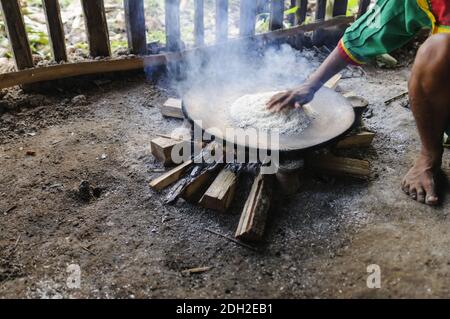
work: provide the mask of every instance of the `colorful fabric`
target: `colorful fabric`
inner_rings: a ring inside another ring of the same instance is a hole
[[[408,42],[423,28],[431,28],[433,33],[450,32],[450,0],[378,0],[375,6],[353,24],[345,33],[338,46],[341,56],[350,63],[359,65],[376,56],[390,52],[404,45]]]

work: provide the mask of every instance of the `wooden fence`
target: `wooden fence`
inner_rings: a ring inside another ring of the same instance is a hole
[[[124,6],[128,44],[131,53],[142,56],[141,60],[129,62],[120,62],[110,59],[112,65],[120,65],[119,70],[124,70],[128,67],[139,68],[145,64],[143,60],[161,62],[163,58],[148,56],[144,7],[144,0],[124,0]],[[0,0],[1,7],[9,40],[18,71],[34,67],[31,51],[21,10],[19,0]],[[85,22],[90,55],[92,58],[101,57],[111,57],[111,52],[107,22],[105,13],[104,0],[81,0]],[[67,61],[67,57],[64,32],[58,0],[42,0],[47,23],[54,60],[58,62]],[[180,25],[180,0],[165,0],[165,16],[166,50],[170,52],[179,52],[182,48]],[[257,13],[257,0],[240,0],[239,38],[251,37],[255,35],[255,25]],[[215,0],[216,20],[216,42],[226,42],[228,38],[228,0]],[[204,0],[193,0],[195,8],[194,29],[195,45],[202,48],[205,43],[204,10]],[[278,31],[283,29],[285,6],[285,0],[270,0],[270,16],[269,27],[270,31]],[[290,0],[290,6],[299,8],[293,16],[294,28],[305,23],[308,0]],[[316,0],[316,9],[314,15],[315,22],[325,21],[327,0]],[[348,0],[335,0],[333,10],[333,16],[345,15],[347,11]],[[71,68],[74,72],[69,72],[62,67],[59,77],[93,73],[96,69],[75,72],[75,68]],[[0,88],[14,84],[11,74],[2,74],[0,78]],[[370,0],[359,0],[359,8],[358,15],[362,15],[367,9],[370,4]],[[36,82],[41,79],[26,79],[32,72],[17,74],[23,81],[15,84]],[[110,70],[102,65],[101,71],[116,71],[112,66]],[[46,73],[39,70],[39,74]]]

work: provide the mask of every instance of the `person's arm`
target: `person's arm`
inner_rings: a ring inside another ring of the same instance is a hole
[[[269,110],[277,112],[287,107],[298,107],[309,102],[313,99],[315,93],[332,77],[346,67],[350,63],[345,59],[343,58],[339,51],[340,50],[337,46],[316,71],[311,75],[307,81],[300,86],[291,90],[277,94],[269,101],[268,106]]]
[[[372,58],[382,54],[390,52],[402,46],[412,39],[414,35],[424,27],[432,27],[432,22],[426,12],[427,8],[421,6],[415,1],[400,2],[388,0],[378,0],[376,6],[370,10],[347,29],[338,46],[323,63],[316,72],[314,72],[306,82],[297,88],[275,95],[268,103],[268,108],[273,111],[279,111],[288,107],[298,107],[311,101],[316,93],[327,80],[340,71],[349,63],[359,65]]]

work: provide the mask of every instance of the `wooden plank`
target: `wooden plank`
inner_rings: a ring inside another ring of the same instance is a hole
[[[272,0],[271,3],[270,15],[269,28],[271,31],[281,29],[283,28],[284,10],[284,0]]]
[[[216,42],[218,43],[226,41],[228,38],[228,0],[216,0]]]
[[[300,25],[304,23],[306,19],[307,12],[308,0],[296,0],[296,5],[298,8],[298,9],[295,16],[294,25]]]
[[[338,82],[342,79],[342,75],[339,73],[335,75],[323,85],[326,87],[335,90],[337,88]]]
[[[70,77],[93,74],[144,69],[144,66],[159,66],[166,65],[168,61],[178,61],[182,57],[178,55],[165,55],[161,54],[144,57],[138,57],[123,59],[115,59],[100,61],[87,61],[75,63],[70,63],[59,65],[54,65],[46,67],[29,69],[10,73],[0,74],[0,88],[4,88],[13,86],[53,80]]]
[[[370,147],[375,136],[375,133],[366,131],[358,133],[350,135],[345,137],[336,144],[336,148],[340,149],[353,148],[365,148]]]
[[[257,241],[261,240],[264,234],[268,212],[270,208],[272,184],[271,176],[259,174],[255,179],[241,215],[238,227],[234,236],[238,239],[248,241]]]
[[[181,42],[180,19],[180,0],[165,0],[165,21],[166,39],[167,51],[181,51]]]
[[[333,17],[339,16],[346,15],[348,4],[348,0],[336,0],[334,1],[333,12]]]
[[[198,48],[199,47],[203,46],[205,42],[204,19],[204,0],[195,0],[194,3],[194,28],[195,44]]]
[[[251,36],[255,34],[256,16],[257,5],[257,1],[253,0],[241,0],[240,7],[240,36],[243,37]]]
[[[320,172],[329,173],[334,175],[356,177],[354,178],[366,179],[370,176],[370,165],[368,161],[349,158],[339,157],[329,154],[324,155],[311,155],[306,158],[306,167],[316,170]]]
[[[146,29],[145,23],[144,0],[124,0],[124,7],[126,27],[128,45],[130,52],[134,54],[145,55],[147,52]]]
[[[297,14],[289,14],[288,16],[288,20],[291,25],[294,25],[295,21],[295,15]],[[296,0],[290,0],[290,4],[289,9],[292,9],[296,7]]]
[[[183,119],[184,119],[184,115],[182,109],[182,100],[180,99],[170,98],[161,106],[160,110],[163,116],[176,118]]]
[[[63,61],[67,61],[67,57],[65,41],[64,29],[61,18],[60,7],[58,0],[43,0],[43,6],[46,17],[47,24],[47,28],[49,33],[49,38],[52,48],[53,56],[55,61],[59,62]]]
[[[165,166],[173,164],[172,151],[175,146],[179,146],[186,143],[190,143],[187,141],[183,141],[171,139],[169,138],[159,137],[151,140],[151,152],[153,156]]]
[[[211,46],[176,52],[139,57],[127,58],[118,58],[100,61],[87,61],[75,63],[68,63],[61,65],[54,65],[46,67],[29,69],[15,72],[0,74],[0,88],[5,88],[17,85],[34,83],[59,79],[70,77],[110,72],[115,72],[142,69],[151,66],[155,67],[165,65],[170,62],[180,61],[185,57],[219,49],[224,44],[219,44]],[[354,21],[354,17],[338,17],[325,21],[310,23],[287,29],[278,30],[253,36],[230,40],[227,45],[253,41],[262,43],[279,39],[295,36],[305,32],[317,30],[319,28],[324,28],[338,26],[345,26]]]
[[[220,173],[202,197],[199,203],[204,207],[210,209],[217,210],[221,212],[225,212],[229,207],[234,197],[236,186],[237,179],[237,175],[232,171],[225,169],[220,172]]]
[[[317,0],[316,3],[315,20],[317,21],[321,21],[325,20],[326,10],[327,0]]]
[[[150,182],[149,186],[155,190],[159,191],[179,180],[188,169],[193,165],[193,162],[194,161],[190,160],[178,166],[163,174],[159,177]]]
[[[365,14],[370,6],[371,0],[359,0],[359,6],[357,16],[358,18]]]
[[[33,62],[32,55],[20,7],[19,0],[0,0],[0,3],[2,11],[9,42],[11,46],[14,57],[16,68],[20,70],[33,67]]]
[[[90,55],[93,57],[97,57],[101,56],[106,57],[111,55],[110,45],[109,40],[109,35],[104,5],[104,0],[81,0],[86,28]]]

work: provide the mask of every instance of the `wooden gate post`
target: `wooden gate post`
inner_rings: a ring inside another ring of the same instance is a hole
[[[165,19],[166,41],[167,49],[170,51],[179,51],[181,48],[180,18],[180,0],[165,0]]]
[[[0,3],[5,23],[8,38],[11,45],[17,69],[20,70],[33,67],[33,62],[32,55],[23,19],[20,8],[19,0],[0,0]]]
[[[43,0],[43,6],[46,17],[48,33],[52,48],[54,60],[58,62],[67,61],[67,55],[66,50],[64,30],[61,18],[60,10],[60,6],[58,0]]]
[[[126,30],[127,34],[128,46],[132,54],[146,55],[147,51],[146,31],[145,26],[144,0],[124,0],[124,8],[126,24]]]
[[[90,55],[93,57],[103,56],[105,57],[111,55],[110,45],[109,40],[109,35],[106,18],[104,4],[104,0],[81,0],[82,5],[83,9],[84,15],[89,46]]]

